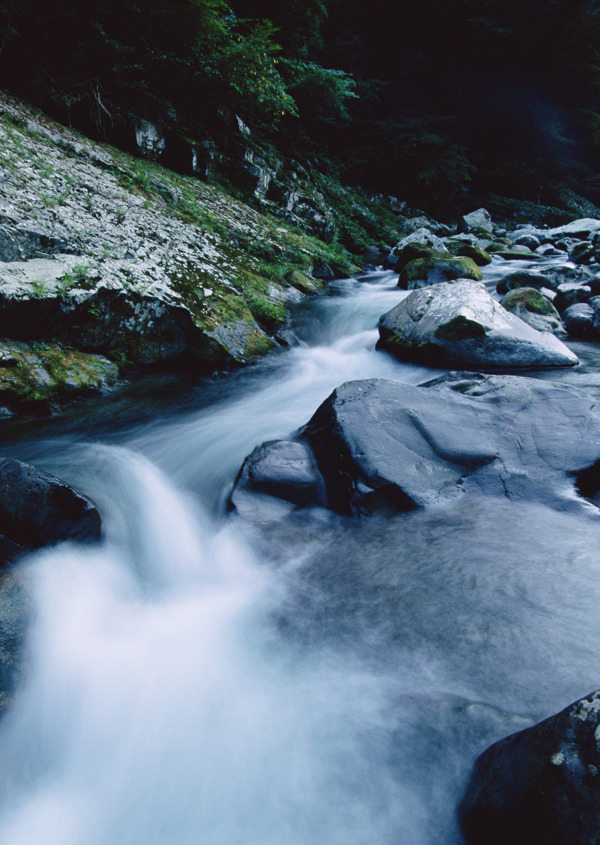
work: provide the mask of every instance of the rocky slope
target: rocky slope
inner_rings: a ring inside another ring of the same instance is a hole
[[[287,304],[322,288],[323,279],[350,270],[349,255],[337,244],[329,245],[272,216],[258,212],[221,189],[85,138],[5,95],[0,95],[0,374],[0,403],[7,413],[36,406],[47,407],[82,393],[104,389],[129,365],[149,365],[167,361],[183,363],[201,372],[248,362],[275,346],[277,332],[285,324]]]

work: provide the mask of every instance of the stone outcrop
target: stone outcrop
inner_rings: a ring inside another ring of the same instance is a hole
[[[352,263],[339,245],[329,247],[262,214],[215,187],[81,137],[3,94],[0,100],[0,148],[3,154],[0,178],[0,338],[8,342],[41,342],[58,350],[69,347],[73,353],[106,355],[119,370],[169,361],[186,363],[201,372],[240,365],[257,359],[277,343],[275,336],[286,321],[288,304],[323,288],[321,277],[332,278],[347,273]],[[335,229],[325,198],[315,190],[303,190],[301,177],[285,208],[298,224],[303,213],[312,219],[305,226],[331,240]],[[168,163],[168,139],[162,127],[142,121],[137,124],[137,145],[146,156]],[[17,375],[16,369],[0,368],[3,385]],[[269,207],[270,181],[261,197]],[[25,382],[14,380],[12,388],[16,394]],[[240,145],[252,143],[240,130]],[[252,167],[260,160],[253,152]]]

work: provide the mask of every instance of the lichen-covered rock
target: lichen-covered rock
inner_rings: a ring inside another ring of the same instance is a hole
[[[511,291],[505,295],[501,301],[501,305],[508,311],[518,317],[538,331],[543,332],[549,332],[561,334],[565,332],[559,313],[550,301],[534,288],[522,288]]]
[[[126,361],[138,364],[183,360],[204,371],[247,362],[274,346],[272,335],[280,329],[288,305],[302,288],[291,279],[296,270],[308,279],[314,266],[337,276],[348,274],[351,264],[339,245],[328,246],[246,205],[219,188],[79,136],[4,94],[0,94],[0,145],[3,165],[0,197],[0,336],[13,340],[70,343],[80,351],[102,352],[118,363]],[[298,182],[286,210],[299,223],[301,207],[325,236],[334,237],[328,201],[314,187],[308,191],[309,175]],[[162,128],[140,125],[140,142],[149,154],[159,151]],[[187,170],[198,172],[191,147],[186,144]],[[320,283],[313,278],[305,286],[317,290]]]
[[[21,653],[26,631],[29,612],[29,604],[25,579],[21,573],[13,569],[0,572],[0,715],[9,709],[15,688],[24,671]],[[4,557],[0,546],[0,557]]]
[[[252,455],[238,479],[239,488],[234,494],[246,508],[249,493],[254,493],[253,505],[259,513],[268,498],[310,504],[320,502],[324,483],[328,507],[339,512],[366,515],[379,511],[399,511],[429,506],[463,495],[487,495],[540,501],[560,509],[574,502],[574,480],[591,499],[600,488],[600,472],[596,471],[600,455],[600,412],[593,397],[571,386],[516,376],[485,376],[480,374],[452,373],[418,387],[380,379],[348,382],[335,389],[293,441],[270,442]],[[255,484],[249,484],[249,470],[258,472]]]
[[[37,468],[13,459],[0,458],[0,534],[18,549],[24,550],[37,548],[66,540],[85,542],[98,540],[101,532],[101,520],[98,512],[92,502],[61,480]],[[13,553],[7,554],[4,548],[5,555],[2,562],[13,557]]]
[[[600,816],[600,692],[594,692],[555,715],[534,726],[499,741],[484,752],[476,762],[466,794],[460,806],[460,817],[467,845],[597,845],[599,840]]]
[[[557,338],[546,332],[538,332],[495,302],[482,284],[468,281],[459,281],[454,283],[443,283],[413,292],[394,308],[382,317],[379,325],[380,339],[378,345],[403,360],[411,360],[437,366],[495,370],[521,368],[543,368],[573,366],[578,363],[577,357]]]
[[[483,277],[482,272],[471,258],[460,256],[445,258],[437,254],[433,254],[427,257],[413,260],[404,266],[399,277],[398,286],[404,289],[415,289],[457,279],[469,279],[480,281]]]
[[[443,253],[447,251],[443,241],[426,228],[420,228],[402,239],[394,246],[392,251],[394,255],[399,255],[402,250],[409,244],[419,244],[430,248],[438,252]]]

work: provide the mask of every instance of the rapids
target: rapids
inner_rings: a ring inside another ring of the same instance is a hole
[[[474,759],[490,742],[555,712],[600,685],[600,521],[591,510],[561,514],[536,504],[483,500],[360,522],[316,510],[298,513],[270,527],[248,526],[226,511],[227,496],[242,460],[261,441],[287,435],[306,421],[335,386],[349,379],[383,377],[418,385],[439,372],[402,363],[375,349],[377,318],[404,297],[390,272],[333,283],[328,294],[300,307],[295,316],[296,344],[248,371],[206,381],[156,382],[98,402],[57,421],[11,429],[0,450],[65,478],[96,501],[104,518],[105,538],[95,549],[66,544],[31,555],[20,565],[32,593],[32,616],[25,652],[27,670],[13,707],[0,724],[0,843],[8,845],[316,845],[460,845],[455,811]],[[575,371],[538,375],[571,382],[600,395],[598,346],[572,344],[583,364]],[[486,268],[489,284],[511,266]]]

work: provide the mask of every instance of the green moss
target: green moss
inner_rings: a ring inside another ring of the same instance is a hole
[[[397,255],[396,271],[399,272],[408,264],[413,261],[420,259],[425,259],[433,261],[440,261],[449,257],[447,253],[439,252],[422,244],[414,243],[410,243],[393,254]]]
[[[115,379],[116,373],[114,365],[98,356],[77,351],[56,343],[40,342],[28,344],[16,341],[2,340],[0,344],[2,359],[8,365],[0,367],[0,390],[8,399],[27,404],[44,404],[58,402],[75,395],[98,390]]]
[[[411,261],[403,268],[399,278],[398,286],[406,289],[412,286],[415,281],[423,280],[427,285],[463,278],[481,281],[484,275],[471,258],[461,256],[446,258],[441,258],[437,254],[430,257]]]
[[[508,312],[518,312],[521,308],[538,315],[559,317],[558,313],[552,303],[541,294],[537,289],[524,287],[518,289],[512,290],[503,297],[501,304]]]
[[[291,270],[286,277],[286,281],[293,287],[305,294],[313,294],[324,288],[325,286],[323,282],[310,277],[298,270]]]
[[[462,315],[460,315],[447,323],[440,325],[436,331],[434,337],[445,342],[452,342],[461,341],[469,339],[482,339],[486,336],[485,328],[480,324],[468,319]]]
[[[248,296],[247,303],[251,313],[255,320],[267,331],[273,333],[279,328],[285,324],[287,317],[287,313],[283,304],[275,302],[264,297],[256,296]]]
[[[450,251],[456,256],[462,256],[470,258],[479,266],[484,266],[491,263],[492,259],[490,254],[485,250],[472,244],[463,242],[455,242],[449,246]]]
[[[525,252],[507,249],[496,251],[496,255],[497,255],[506,260],[512,260],[532,261],[541,260],[541,256],[535,254],[530,252]]]

